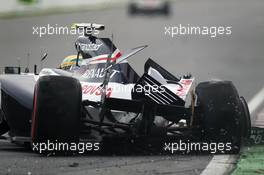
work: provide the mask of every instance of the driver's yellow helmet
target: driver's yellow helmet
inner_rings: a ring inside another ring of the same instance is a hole
[[[70,69],[71,66],[76,65],[77,57],[77,55],[70,55],[66,57],[65,58],[60,65],[60,68],[63,69]],[[79,57],[79,63],[83,61],[81,60],[83,60],[81,54]]]

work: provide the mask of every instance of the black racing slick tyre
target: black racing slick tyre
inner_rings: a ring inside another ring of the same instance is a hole
[[[242,130],[242,117],[245,117],[242,114],[244,109],[243,109],[240,98],[236,89],[232,82],[228,81],[211,81],[209,82],[205,82],[198,84],[195,91],[197,96],[197,104],[200,109],[201,128],[203,129],[204,138],[210,142],[219,143],[229,145],[227,150],[221,152],[237,153],[239,152],[243,135]]]
[[[9,131],[9,127],[6,121],[4,116],[4,112],[2,111],[2,107],[3,99],[2,101],[2,96],[1,94],[1,97],[0,101],[1,99],[0,104],[1,104],[0,113],[0,136],[8,132]],[[2,90],[0,90],[0,93],[2,93]]]
[[[75,143],[79,142],[81,107],[82,97],[81,86],[78,80],[70,77],[56,76],[44,76],[40,77],[35,86],[33,110],[32,119],[32,125],[31,134],[33,143],[45,143],[49,142],[66,143]]]
[[[242,135],[245,140],[249,139],[249,138],[251,134],[251,119],[250,114],[246,100],[245,101],[244,97],[240,97],[240,99],[242,107],[242,116],[241,120],[242,124]]]
[[[6,121],[5,120],[1,120],[3,121],[0,121],[0,136],[1,136],[9,131],[9,127]]]
[[[9,131],[9,127],[3,116],[3,113],[1,109],[0,110],[0,136],[8,132]]]

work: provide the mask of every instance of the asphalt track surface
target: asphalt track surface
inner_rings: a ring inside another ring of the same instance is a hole
[[[44,63],[44,67],[53,67],[58,65],[65,56],[75,53],[73,45],[76,36],[56,35],[41,37],[32,34],[34,26],[45,26],[49,24],[54,25],[69,26],[75,22],[93,22],[106,24],[107,30],[100,35],[109,37],[113,33],[115,43],[121,51],[141,45],[148,44],[148,48],[130,60],[131,64],[137,72],[142,73],[144,63],[149,56],[174,74],[181,75],[190,72],[196,77],[197,82],[212,79],[225,79],[232,80],[238,89],[239,93],[249,100],[261,89],[264,83],[263,77],[264,73],[264,47],[264,2],[259,0],[248,1],[244,0],[203,0],[197,1],[193,0],[177,1],[172,5],[173,15],[168,18],[160,16],[142,15],[131,18],[127,14],[126,8],[119,7],[105,10],[84,12],[79,13],[32,17],[16,19],[0,20],[0,67],[18,64],[17,57],[21,57],[21,63],[24,67],[27,63],[27,53],[30,52],[30,65],[39,64],[40,54],[48,51],[48,60]],[[142,156],[92,156],[44,157],[30,152],[6,141],[0,141],[0,174],[63,174],[67,172],[73,174],[198,174],[206,167],[212,156],[206,155]],[[179,24],[197,26],[232,26],[232,35],[213,38],[206,36],[184,36],[171,38],[164,35],[164,26],[174,26]]]

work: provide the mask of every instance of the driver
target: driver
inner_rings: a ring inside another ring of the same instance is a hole
[[[70,70],[71,67],[76,65],[77,57],[77,55],[70,55],[66,57],[65,58],[60,65],[60,69],[66,70]],[[79,65],[82,61],[83,60],[81,54],[79,57]]]

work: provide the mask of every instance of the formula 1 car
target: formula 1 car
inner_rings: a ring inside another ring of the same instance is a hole
[[[128,11],[130,15],[133,15],[137,13],[158,12],[159,12],[167,16],[170,15],[170,1],[166,0],[131,0],[128,7]]]
[[[43,68],[39,74],[11,75],[0,75],[1,90],[0,136],[7,133],[13,142],[43,143],[49,141],[66,143],[93,142],[107,143],[105,141],[115,141],[122,138],[132,142],[152,144],[157,143],[159,144],[169,140],[192,138],[210,142],[232,142],[232,151],[238,151],[243,139],[250,136],[250,117],[246,101],[238,93],[232,82],[228,81],[209,81],[200,83],[194,88],[194,78],[190,75],[185,75],[177,78],[151,59],[147,60],[144,67],[144,74],[139,76],[128,63],[127,59],[148,46],[143,46],[134,48],[127,52],[121,53],[109,38],[99,38],[90,33],[86,33],[78,38],[75,43],[77,54],[66,58],[58,68]],[[104,30],[104,25],[84,23],[75,25],[79,28],[90,29],[99,31]]]

